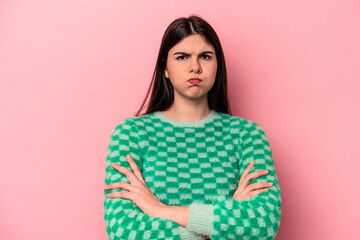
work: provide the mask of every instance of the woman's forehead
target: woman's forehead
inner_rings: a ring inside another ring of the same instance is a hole
[[[195,51],[196,52],[210,51],[214,51],[213,47],[202,35],[198,34],[195,34],[188,36],[183,39],[172,48],[171,48],[169,52],[178,52],[178,51],[190,53]]]

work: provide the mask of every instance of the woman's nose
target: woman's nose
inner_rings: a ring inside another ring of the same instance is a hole
[[[199,62],[198,64],[198,60],[193,60],[191,63],[191,72],[197,73],[201,73],[201,68]]]

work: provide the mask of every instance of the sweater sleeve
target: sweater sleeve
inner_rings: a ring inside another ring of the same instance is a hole
[[[244,172],[245,169],[253,159],[256,163],[250,173],[260,170],[269,170],[268,174],[251,180],[249,184],[260,182],[272,182],[273,186],[269,188],[269,191],[261,193],[247,200],[231,199],[231,196],[218,195],[212,199],[211,204],[194,203],[190,205],[190,216],[189,223],[187,227],[190,231],[210,236],[212,240],[224,239],[258,239],[267,240],[274,239],[277,233],[280,224],[281,210],[281,195],[271,150],[269,144],[268,140],[264,132],[256,123],[242,119],[241,121],[242,125],[240,131],[240,175]]]
[[[202,237],[190,231],[177,223],[167,219],[157,218],[153,218],[147,215],[130,200],[125,198],[107,198],[106,194],[117,191],[124,191],[121,189],[111,189],[109,190],[104,190],[104,213],[105,225],[109,240],[129,239],[202,239]],[[112,161],[126,168],[131,169],[130,165],[126,159],[126,155],[130,154],[142,172],[142,161],[139,146],[138,132],[135,124],[129,119],[125,119],[123,122],[116,126],[111,135],[107,153],[105,169],[105,186],[117,182],[125,182],[130,183],[126,176],[110,166]]]

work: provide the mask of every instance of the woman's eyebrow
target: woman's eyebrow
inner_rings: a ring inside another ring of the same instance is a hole
[[[179,54],[187,56],[190,56],[190,54],[185,52],[177,52],[172,55],[174,55]],[[215,54],[211,51],[204,51],[199,54],[199,55],[208,54]]]

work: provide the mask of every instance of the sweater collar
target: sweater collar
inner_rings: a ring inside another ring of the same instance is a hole
[[[212,121],[216,118],[220,117],[218,113],[214,110],[212,109],[209,115],[202,119],[197,121],[181,121],[170,118],[160,111],[154,112],[154,116],[159,118],[160,119],[165,122],[171,123],[173,125],[178,126],[195,127],[199,127],[204,126],[204,124]]]

